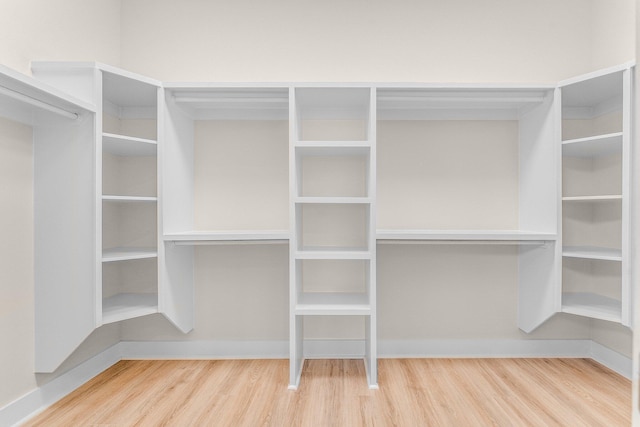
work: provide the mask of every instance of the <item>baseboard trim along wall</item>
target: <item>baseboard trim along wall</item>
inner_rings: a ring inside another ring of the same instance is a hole
[[[0,409],[0,426],[10,426],[19,424],[34,416],[70,393],[111,366],[123,359],[119,343],[108,348],[100,353],[54,379],[42,385],[5,406]]]
[[[19,398],[0,409],[0,426],[17,425],[48,407],[119,361],[125,359],[212,359],[289,358],[289,341],[179,341],[173,342],[151,341],[122,341],[56,378]],[[399,340],[381,340],[378,344],[378,357],[383,358],[429,357],[434,358],[470,358],[543,357],[590,358],[630,379],[632,364],[631,359],[592,340]],[[305,358],[359,358],[364,356],[364,340],[307,340],[304,344]]]

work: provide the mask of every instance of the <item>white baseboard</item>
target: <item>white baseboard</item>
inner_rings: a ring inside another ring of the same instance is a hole
[[[539,357],[589,357],[589,353],[591,340],[380,340],[378,344],[378,358],[407,358],[411,357],[418,358],[426,357],[435,358],[478,358]]]
[[[123,341],[119,343],[124,359],[254,359],[289,358],[289,346],[288,341],[239,341],[231,340],[229,341]]]
[[[110,367],[122,359],[119,344],[115,344],[107,349],[54,379],[8,404],[0,409],[0,426],[8,426],[17,425],[32,417],[67,395],[94,377]]]
[[[144,341],[123,341],[109,348],[85,362],[0,409],[0,426],[16,425],[35,415],[122,359],[208,359],[289,358],[289,341],[184,341],[166,342]],[[631,379],[632,363],[630,359],[592,340],[380,340],[378,344],[378,358],[432,357],[468,358],[473,357],[551,357],[590,358],[626,377]],[[304,344],[304,358],[359,358],[364,356],[364,340],[307,340]]]
[[[632,377],[632,368],[633,364],[631,359],[617,352],[594,341],[590,341],[590,358],[630,380]]]

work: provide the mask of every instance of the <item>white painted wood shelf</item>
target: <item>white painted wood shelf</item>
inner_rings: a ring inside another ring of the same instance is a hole
[[[371,314],[371,308],[367,294],[363,293],[318,292],[316,293],[302,293],[298,295],[298,302],[293,310],[296,315],[367,315]]]
[[[173,242],[177,244],[184,245],[219,244],[229,244],[245,242],[246,243],[288,243],[290,238],[290,233],[286,230],[250,230],[216,231],[209,230],[205,231],[192,231],[164,234],[163,239],[166,242]]]
[[[622,201],[622,195],[593,195],[591,196],[566,196],[561,199],[565,202],[590,202],[611,201]]]
[[[102,308],[103,306],[102,319],[103,324],[107,324],[129,319],[153,314],[158,312],[158,294],[153,294],[122,293],[103,299]]]
[[[618,154],[622,151],[622,132],[618,132],[607,134],[594,136],[576,139],[566,140],[562,142],[562,151],[564,156],[575,157],[594,157]]]
[[[294,203],[299,204],[372,204],[372,198],[368,197],[331,197],[299,196],[294,199]]]
[[[157,197],[153,196],[129,196],[107,195],[103,195],[101,200],[108,202],[157,202]]]
[[[155,156],[157,153],[157,141],[153,140],[134,137],[109,133],[103,133],[102,139],[103,141],[103,150],[111,154],[119,156],[128,156],[132,157],[143,156]]]
[[[488,243],[499,242],[515,243],[522,242],[538,242],[542,243],[557,240],[557,235],[554,233],[532,232],[513,230],[418,230],[402,230],[398,229],[394,230],[388,230],[378,229],[376,235],[378,243],[407,242],[405,241],[426,242],[484,242]]]
[[[131,260],[151,258],[157,258],[158,255],[157,248],[145,248],[123,247],[119,247],[115,248],[103,249],[102,262],[110,262]]]
[[[612,261],[622,261],[622,253],[620,249],[586,246],[564,246],[562,252],[562,256],[565,257]]]
[[[621,301],[598,294],[585,292],[567,292],[562,294],[562,312],[620,323],[621,321]]]
[[[295,150],[297,155],[308,156],[366,156],[369,154],[371,147],[371,143],[368,141],[297,141],[294,145]]]

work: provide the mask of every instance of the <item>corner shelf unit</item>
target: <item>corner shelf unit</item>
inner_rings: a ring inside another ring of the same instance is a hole
[[[36,78],[71,94],[92,106],[96,117],[83,143],[91,148],[92,154],[85,159],[83,167],[91,168],[91,175],[88,179],[92,184],[91,199],[94,205],[87,209],[92,219],[91,241],[93,257],[91,279],[85,281],[84,286],[91,289],[90,318],[76,320],[88,333],[102,325],[160,312],[164,296],[158,281],[158,269],[164,262],[163,254],[157,244],[159,235],[158,218],[161,202],[158,196],[159,176],[159,146],[157,139],[158,94],[161,82],[103,64],[90,62],[69,62],[65,63],[35,62],[31,68]]]
[[[632,69],[628,64],[570,79],[559,84],[562,98],[562,183],[563,189],[561,210],[563,283],[562,312],[619,323],[625,326],[631,326],[632,308],[630,273],[630,257],[631,137],[631,91]]]

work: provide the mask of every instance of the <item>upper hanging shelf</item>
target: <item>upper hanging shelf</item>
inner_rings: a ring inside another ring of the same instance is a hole
[[[167,90],[167,98],[180,106],[192,118],[198,120],[287,120],[289,116],[289,93],[287,87],[261,87],[257,88],[245,87],[213,87],[206,85],[176,84],[172,86],[164,86]]]
[[[96,111],[89,104],[74,98],[36,80],[0,65],[0,116],[32,126],[39,125],[44,125],[57,122],[61,120],[76,120],[83,112]]]
[[[377,98],[378,118],[384,120],[429,120],[464,119],[468,120],[483,119],[514,120],[519,118],[521,114],[530,108],[543,102],[551,93],[554,86],[548,85],[518,86],[509,87],[505,86],[445,86],[426,87],[386,87],[377,89]]]

